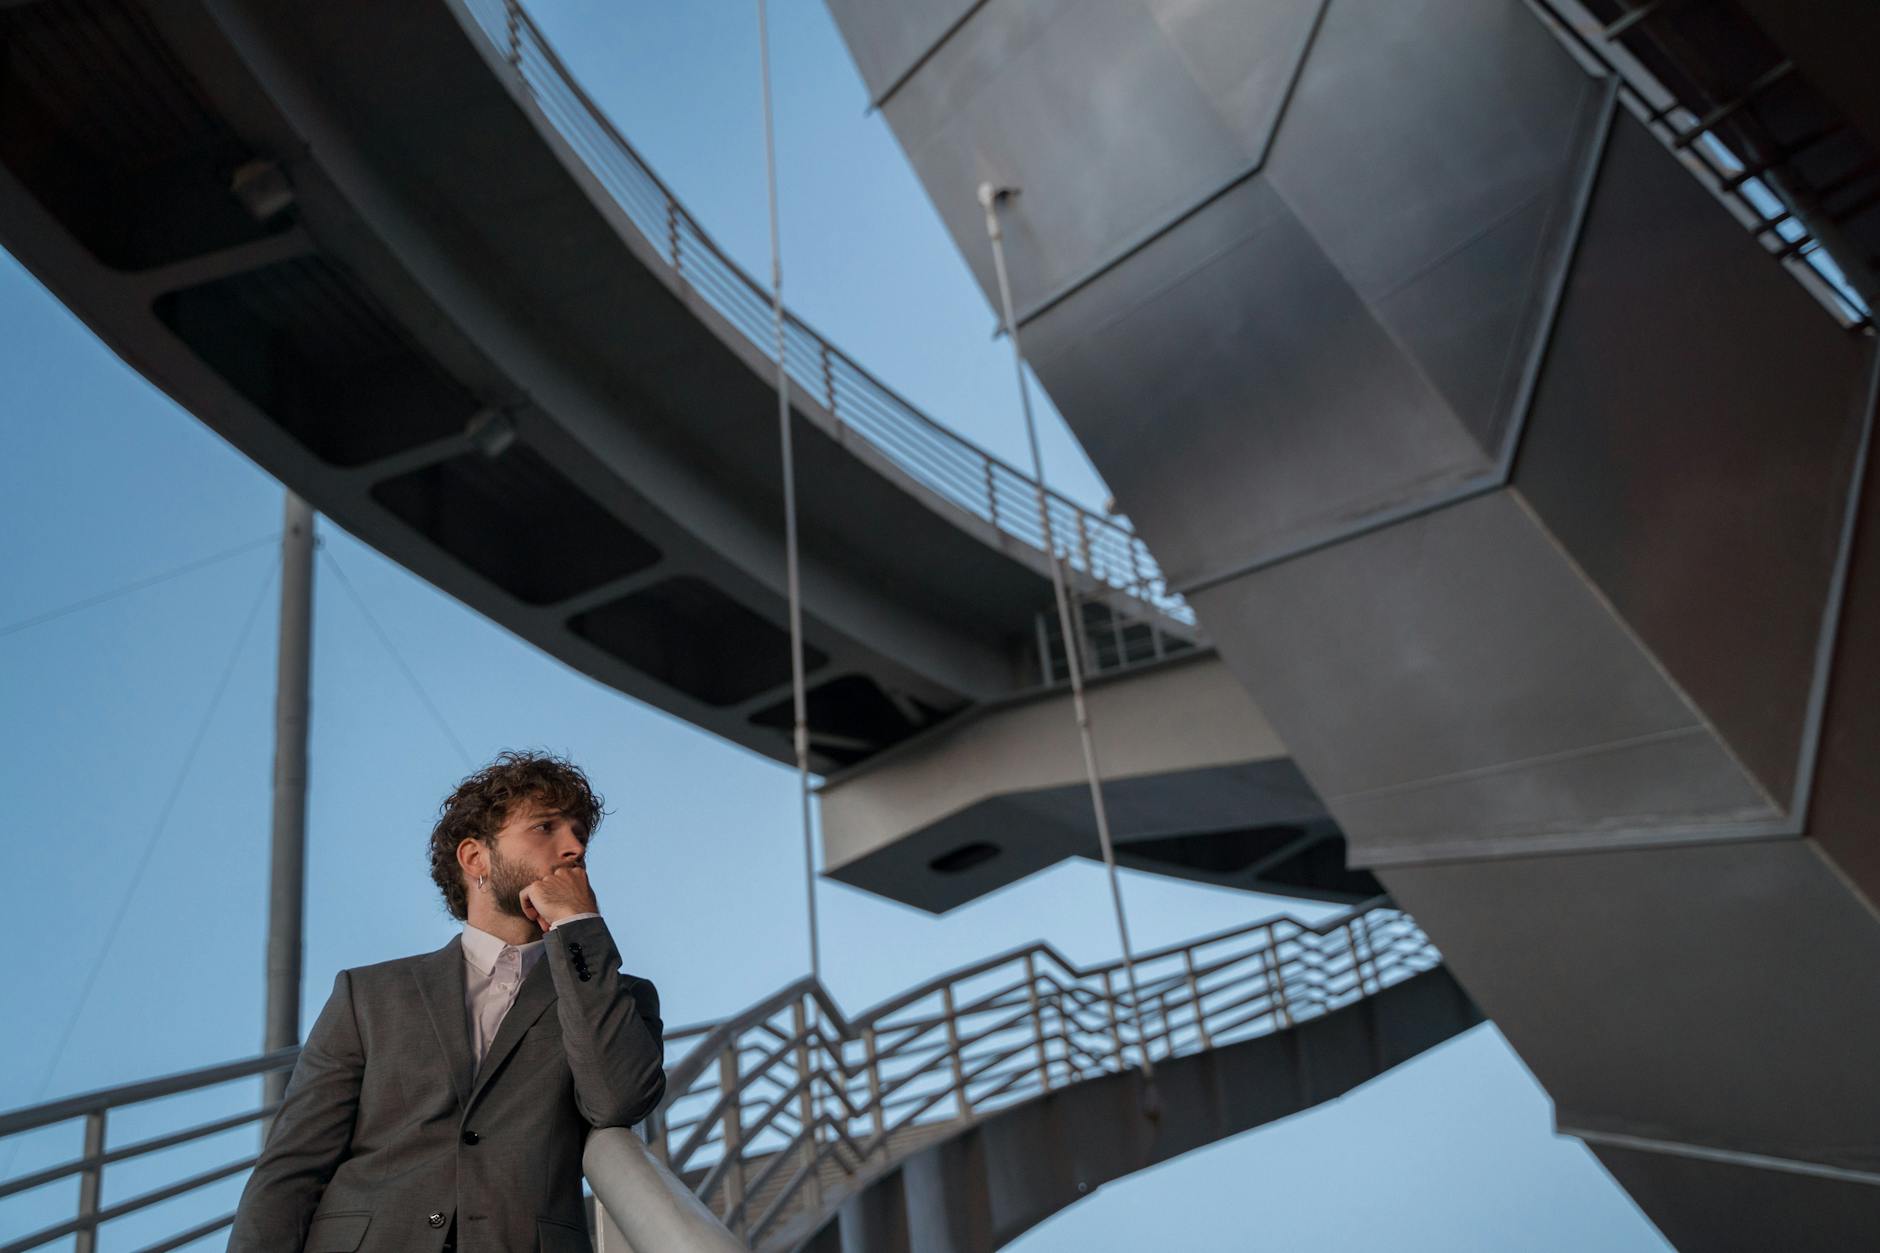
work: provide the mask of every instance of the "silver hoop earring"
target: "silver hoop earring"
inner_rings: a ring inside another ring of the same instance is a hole
[[[486,885],[486,878],[481,876],[480,875],[477,881],[477,886],[479,890],[483,890]]]

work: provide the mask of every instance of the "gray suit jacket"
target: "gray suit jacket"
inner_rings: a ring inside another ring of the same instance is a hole
[[[262,1152],[243,1193],[228,1248],[238,1253],[436,1253],[455,1218],[459,1253],[591,1253],[581,1196],[581,1157],[590,1128],[633,1125],[654,1109],[664,1092],[662,1025],[653,984],[622,972],[618,952],[603,919],[568,922],[547,935],[545,955],[525,977],[481,1067],[473,1077],[460,938],[433,953],[340,972],[299,1058]]]

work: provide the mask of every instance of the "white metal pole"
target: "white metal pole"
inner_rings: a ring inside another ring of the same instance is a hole
[[[803,630],[802,624],[796,492],[790,410],[790,383],[786,361],[786,325],[783,301],[778,198],[766,0],[757,0],[762,76],[766,166],[772,269],[772,298],[777,366],[776,386],[785,516],[786,554],[793,693],[793,741],[799,784],[811,976],[820,980],[820,958],[813,840]]]
[[[1102,856],[1106,867],[1130,995],[1142,1071],[1146,1077],[1154,1073],[1141,1016],[1142,1011],[1134,959],[1084,687],[1079,635],[1074,633],[1066,575],[1056,549],[1039,440],[1025,373],[1025,364],[1013,310],[997,205],[1011,192],[981,184],[978,194],[986,215],[986,225],[993,252],[1004,327],[1012,347],[1015,373],[1031,456],[1041,532],[1050,566],[1079,734]]]

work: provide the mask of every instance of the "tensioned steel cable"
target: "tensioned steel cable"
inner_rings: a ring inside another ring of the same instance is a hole
[[[772,310],[776,347],[778,416],[785,523],[787,582],[792,673],[793,739],[799,782],[811,976],[820,981],[820,962],[808,755],[809,751],[796,494],[786,351],[786,324],[783,300],[777,179],[766,0],[757,0],[772,274]]]
[[[1142,1072],[1152,1079],[1153,1074],[1133,952],[1085,693],[1081,651],[1082,634],[1074,629],[1064,563],[1059,559],[1049,507],[1045,474],[1008,279],[998,205],[1011,191],[984,183],[978,189],[993,253],[1004,328],[1012,347],[1016,380],[1030,451],[1043,545],[1051,574],[1077,724],[1102,856],[1106,867],[1129,992]]]
[[[113,589],[1,626],[0,639],[144,589],[149,588],[279,541],[281,535],[277,532],[151,575],[142,577]]]
[[[270,563],[248,609],[225,664],[168,793],[157,814],[135,868],[114,909],[110,913],[105,937],[70,1015],[53,1050],[48,1068],[41,1081],[33,1101],[42,1100],[119,932],[129,906],[143,878],[226,693],[267,594],[279,572],[279,561]],[[21,1140],[16,1137],[9,1147],[4,1163],[0,1163],[0,1178],[5,1178]]]
[[[405,660],[387,632],[353,585],[336,559],[322,542],[319,546],[319,552],[341,587],[384,647],[389,657],[400,671],[430,717],[456,751],[466,770],[474,770],[476,763],[468,750],[456,734],[409,664]]]

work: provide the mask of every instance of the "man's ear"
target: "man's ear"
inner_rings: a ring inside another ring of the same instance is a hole
[[[482,841],[472,837],[466,837],[457,845],[456,854],[458,863],[465,876],[466,884],[474,884],[477,879],[488,875],[488,849]]]

